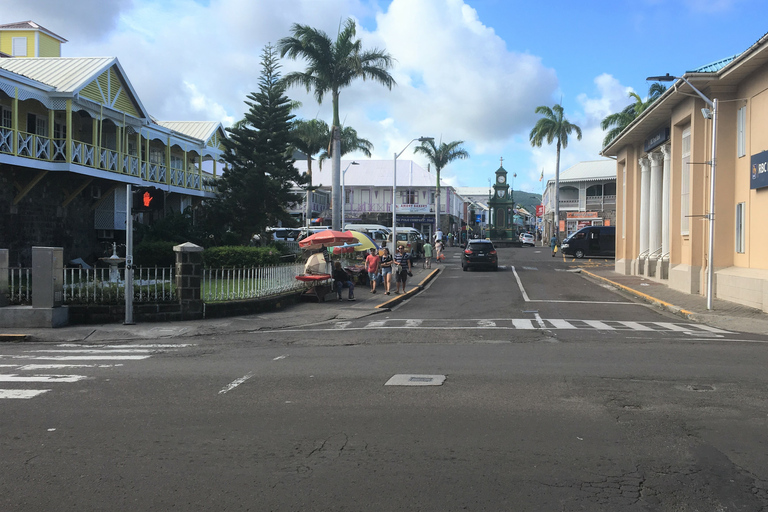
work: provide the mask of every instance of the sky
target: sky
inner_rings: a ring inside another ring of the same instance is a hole
[[[385,49],[395,60],[390,72],[398,84],[390,90],[375,82],[358,80],[340,92],[341,121],[374,144],[373,159],[391,159],[414,138],[431,135],[438,142],[462,141],[471,158],[450,163],[440,177],[453,186],[486,187],[502,161],[514,189],[541,194],[543,184],[555,175],[555,145],[532,148],[528,137],[539,116],[535,107],[562,103],[567,120],[583,129],[581,141],[573,133],[561,155],[561,171],[581,161],[598,160],[604,134],[599,121],[631,103],[628,92],[648,95],[647,75],[678,74],[744,51],[766,33],[766,0],[552,0],[548,1],[488,0],[24,0],[0,0],[0,24],[32,20],[68,40],[62,47],[62,57],[117,57],[145,107],[155,119],[167,121],[201,120],[220,121],[226,127],[244,116],[246,95],[257,90],[263,46],[290,35],[294,22],[325,31],[333,40],[345,19],[354,18],[363,47]],[[332,120],[330,95],[321,105],[302,87],[291,87],[286,94],[303,105],[294,112],[298,118]],[[306,63],[283,58],[281,72],[303,71]],[[426,159],[412,153],[413,143],[399,158],[412,159],[426,169]],[[357,153],[343,158],[366,158]]]

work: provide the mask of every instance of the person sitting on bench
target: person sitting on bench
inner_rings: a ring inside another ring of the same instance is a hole
[[[341,267],[341,262],[337,261],[334,265],[333,273],[334,285],[337,295],[338,301],[342,301],[342,288],[349,288],[348,301],[354,301],[354,288],[355,286],[348,273]]]

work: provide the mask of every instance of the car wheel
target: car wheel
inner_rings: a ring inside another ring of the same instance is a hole
[[[467,271],[468,270],[468,266],[466,265],[462,265],[462,269],[463,271]]]
[[[498,264],[496,264],[493,269],[494,271],[498,271],[499,269]]]
[[[579,249],[577,249],[574,253],[575,258],[579,259],[583,258],[585,254],[583,250]]]

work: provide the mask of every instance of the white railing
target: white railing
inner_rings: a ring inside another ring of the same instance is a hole
[[[65,268],[64,272],[63,301],[68,304],[111,304],[122,303],[125,299],[125,268],[112,269],[106,268],[83,269],[77,268]],[[133,272],[133,288],[134,302],[170,302],[176,300],[176,296],[174,280],[174,267],[134,267]]]
[[[304,273],[304,263],[296,263],[264,267],[221,269],[204,269],[203,274],[201,296],[205,302],[212,302],[260,298],[272,296],[290,292],[298,292],[308,288],[307,284],[296,279],[296,276]]]
[[[15,267],[7,268],[9,274],[8,278],[9,290],[8,288],[9,303],[13,305],[27,305],[31,304],[31,268]],[[0,293],[6,292],[0,289]]]

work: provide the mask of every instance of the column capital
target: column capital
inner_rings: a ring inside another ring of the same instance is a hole
[[[638,159],[639,166],[640,165],[643,172],[646,172],[650,170],[650,160],[648,156],[644,156]]]
[[[669,144],[665,144],[660,148],[665,160],[667,160],[671,159],[671,145]]]
[[[663,163],[664,155],[660,152],[654,152],[649,155],[649,156],[651,163],[652,166],[659,166]]]

